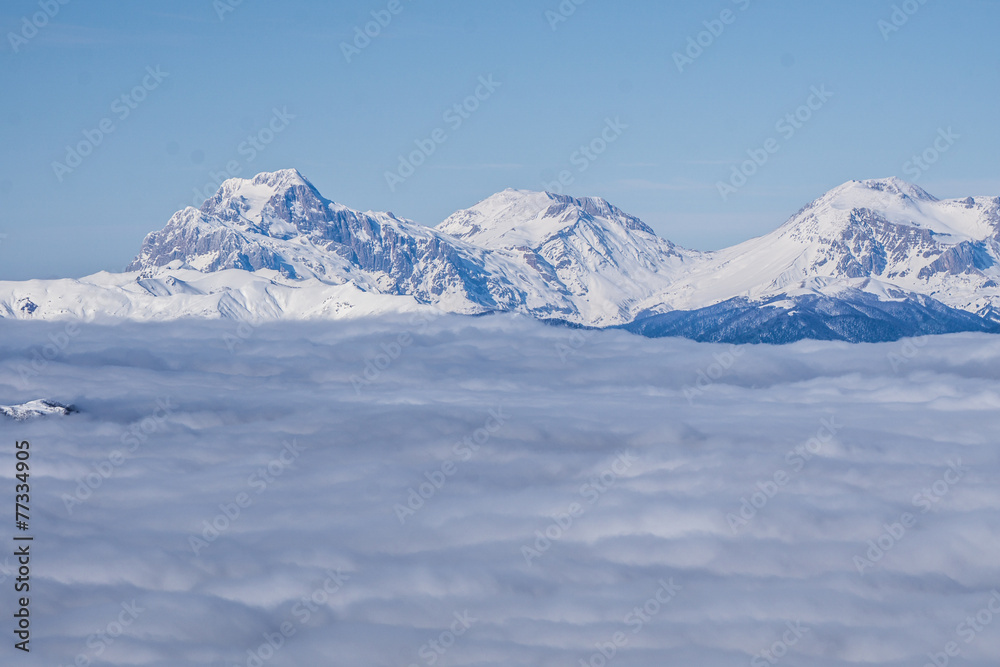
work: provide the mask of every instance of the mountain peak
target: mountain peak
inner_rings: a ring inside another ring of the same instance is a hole
[[[604,216],[615,215],[625,216],[626,214],[606,200],[600,197],[585,197],[577,198],[567,195],[555,193],[548,191],[537,191],[509,188],[495,194],[478,203],[474,208],[479,207],[514,205],[522,204],[527,207],[534,207],[542,209],[555,205],[573,207],[578,208],[591,214]]]
[[[853,226],[857,219],[866,219],[875,212],[882,218],[904,225],[913,225],[927,217],[921,209],[939,202],[937,198],[915,185],[895,177],[874,179],[852,180],[834,188],[808,204],[786,221],[780,230],[801,229],[804,225],[815,230],[817,220],[824,220],[828,232]]]
[[[297,186],[301,186],[314,187],[297,169],[292,168],[290,169],[283,169],[272,172],[262,172],[253,177],[250,181],[253,185],[264,185],[277,188],[285,188]]]
[[[457,212],[436,227],[440,231],[488,247],[524,247],[537,248],[552,237],[570,230],[583,222],[621,228],[630,232],[640,232],[655,237],[655,232],[639,219],[625,213],[602,198],[579,198],[553,193],[508,188],[481,201],[470,208]]]
[[[299,201],[305,208],[314,209],[322,208],[328,203],[310,182],[295,169],[284,169],[273,172],[262,172],[249,179],[233,178],[224,181],[214,195],[203,203],[200,209],[202,213],[212,215],[242,227],[259,225],[264,217],[277,217],[290,222],[291,217],[286,210],[290,201]]]
[[[316,193],[315,187],[296,169],[284,169],[273,172],[262,172],[248,179],[235,177],[225,180],[219,187],[215,195],[204,203],[203,208],[211,202],[219,202],[242,196],[248,199],[259,199],[264,196],[268,199],[276,194],[298,187],[304,187]]]
[[[829,195],[855,194],[867,192],[874,193],[881,193],[885,195],[905,198],[918,201],[938,201],[938,199],[918,186],[896,177],[854,180],[848,182],[831,191]]]

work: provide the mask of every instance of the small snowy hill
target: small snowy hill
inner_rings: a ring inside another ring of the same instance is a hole
[[[51,415],[67,415],[77,412],[76,408],[47,400],[39,399],[22,404],[13,406],[4,406],[0,405],[0,416],[8,417],[17,421],[21,421]]]

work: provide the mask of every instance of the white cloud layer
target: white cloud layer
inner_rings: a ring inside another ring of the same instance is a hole
[[[1000,658],[1000,613],[1000,592],[999,337],[965,335],[865,346],[808,341],[789,346],[736,348],[607,332],[578,333],[511,317],[409,322],[404,318],[335,323],[266,325],[233,342],[234,323],[196,322],[106,327],[0,322],[0,405],[47,398],[79,407],[80,414],[1,424],[2,525],[13,526],[13,440],[28,439],[32,454],[32,652],[15,655],[8,613],[0,662],[21,665],[151,665],[538,666],[925,665],[934,659],[975,667],[995,666]],[[12,573],[0,585],[5,610],[14,604]]]

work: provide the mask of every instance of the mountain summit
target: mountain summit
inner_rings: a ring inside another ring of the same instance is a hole
[[[496,253],[503,254],[521,265],[521,272],[534,272],[573,300],[576,310],[586,323],[607,324],[630,320],[630,307],[636,301],[667,287],[684,265],[700,255],[680,249],[658,236],[643,222],[599,198],[578,199],[550,193],[508,189],[454,214],[436,227],[438,231]]]
[[[604,200],[511,189],[496,194],[430,228],[388,213],[356,211],[327,199],[294,168],[225,181],[201,207],[177,211],[162,230],[149,234],[124,274],[99,274],[78,280],[0,283],[0,317],[55,319],[63,317],[157,319],[191,316],[245,319],[338,318],[404,310],[428,310],[468,314],[511,312],[595,327],[624,326],[648,335],[683,335],[702,340],[785,342],[805,337],[881,341],[921,333],[997,329],[1000,318],[1000,197],[939,200],[915,185],[893,178],[847,182],[813,201],[770,234],[715,252],[691,252],[657,236],[646,224]]]

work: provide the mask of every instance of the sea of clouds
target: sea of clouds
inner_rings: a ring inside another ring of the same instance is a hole
[[[674,339],[650,340],[622,332],[582,332],[507,317],[396,319],[254,326],[219,321],[107,326],[0,321],[0,406],[46,398],[77,406],[79,414],[0,422],[0,514],[6,543],[0,556],[0,603],[5,611],[0,663],[23,665],[395,666],[834,666],[851,665],[995,667],[1000,657],[1000,336],[956,335],[871,346],[807,341],[783,347],[709,345]],[[14,651],[14,440],[31,441],[32,491],[31,654]]]

